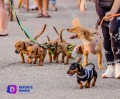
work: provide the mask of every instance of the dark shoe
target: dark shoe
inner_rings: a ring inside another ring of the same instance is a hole
[[[41,12],[40,15],[39,13],[37,17],[36,15],[36,18],[40,18],[44,16],[43,15]]]
[[[42,16],[45,18],[50,18],[51,16],[47,13],[44,15]]]
[[[8,36],[8,34],[0,34],[0,38],[2,36]]]

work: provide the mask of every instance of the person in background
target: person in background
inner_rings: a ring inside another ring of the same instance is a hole
[[[50,2],[52,6],[52,11],[57,11],[58,10],[56,6],[56,0],[50,0]]]
[[[99,17],[100,20],[100,22],[105,15],[105,19],[101,27],[102,29],[103,36],[104,40],[103,45],[105,50],[105,54],[107,62],[107,69],[103,75],[101,76],[104,78],[114,77],[118,79],[120,79],[120,16],[116,17],[114,17],[110,18],[112,17],[108,17],[113,14],[120,13],[120,0],[94,0],[96,8],[96,11]],[[87,8],[86,7],[86,0],[81,0],[80,9],[81,12],[86,13]]]
[[[6,9],[5,10],[4,0],[0,0],[0,36],[7,36],[8,35],[7,30],[8,21],[8,17]]]
[[[37,17],[35,18],[42,18],[40,17],[49,18],[51,17],[48,13],[49,0],[35,0],[36,4],[37,2],[38,9],[38,13],[39,13]]]
[[[26,10],[29,11],[29,0],[19,0],[18,7],[18,8],[22,8],[21,7],[28,9]]]

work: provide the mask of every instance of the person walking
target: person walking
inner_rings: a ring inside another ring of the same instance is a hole
[[[108,16],[118,13],[120,13],[120,0],[94,0],[97,14],[99,16],[100,22],[105,15],[105,19],[101,27],[102,29],[103,36],[104,40],[103,45],[105,50],[105,54],[107,62],[107,69],[103,75],[101,76],[104,78],[114,77],[118,79],[120,79],[120,17],[112,17],[112,18]],[[86,5],[86,0],[81,0],[80,9],[80,10],[82,13],[86,13],[87,8]]]
[[[56,0],[50,0],[50,2],[52,6],[52,11],[57,11],[58,10],[56,6]]]
[[[38,13],[39,13],[37,17],[35,18],[40,18],[43,17],[48,18],[52,17],[48,14],[48,10],[49,0],[35,0],[36,4],[37,2],[38,9]]]
[[[8,35],[7,31],[8,17],[6,9],[5,10],[4,0],[0,0],[0,36],[7,36]]]

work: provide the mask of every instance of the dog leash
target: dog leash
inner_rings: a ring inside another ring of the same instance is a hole
[[[27,37],[29,39],[35,43],[35,44],[39,44],[31,35],[25,28],[20,21],[16,13],[16,11],[13,6],[10,0],[8,0],[9,3],[13,13],[16,18],[17,22],[20,27],[22,31]]]
[[[104,16],[101,21],[99,27],[98,25],[97,34],[98,34],[100,30],[100,28],[102,25],[105,18]],[[120,16],[120,13],[116,14],[113,14],[108,17],[110,18]]]

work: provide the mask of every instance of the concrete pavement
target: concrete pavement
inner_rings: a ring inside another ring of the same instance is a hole
[[[0,99],[120,99],[120,80],[117,80],[113,78],[109,79],[102,79],[101,76],[104,71],[105,71],[105,67],[104,66],[104,70],[100,71],[96,67],[98,74],[98,79],[96,85],[96,87],[92,87],[89,89],[79,89],[79,85],[78,85],[76,80],[76,76],[71,77],[66,73],[69,67],[69,65],[58,64],[54,63],[48,64],[48,57],[46,57],[43,68],[36,65],[32,65],[25,63],[26,64],[21,64],[19,55],[15,54],[14,49],[15,51],[15,42],[19,40],[21,40],[28,41],[28,40],[22,32],[16,21],[12,21],[14,22],[9,22],[8,28],[9,32],[9,36],[7,37],[1,37],[0,40],[0,72]],[[93,29],[93,25],[95,24],[97,17],[93,3],[89,3],[88,9],[89,11],[87,15],[87,16],[80,14],[79,10],[76,6],[76,2],[73,0],[58,0],[57,4],[58,10],[59,11],[55,12],[50,11],[50,13],[52,17],[49,19],[42,18],[40,19],[36,19],[37,11],[33,11],[27,12],[26,11],[22,9],[20,10],[16,9],[19,17],[21,21],[29,32],[34,36],[38,33],[45,23],[47,23],[47,28],[45,32],[38,40],[41,43],[47,40],[46,35],[49,35],[51,39],[54,39],[56,36],[54,31],[52,27],[54,26],[59,29],[64,28],[72,27],[72,19],[76,17],[79,17],[83,25],[90,29]],[[17,92],[16,94],[10,94],[6,92],[7,88],[7,86],[13,84],[19,86],[33,86],[32,92],[30,93],[21,93]],[[89,60],[89,62],[94,62],[97,66],[97,61],[96,56],[90,55]],[[82,44],[81,41],[77,40],[70,40],[66,38],[66,41],[71,42],[75,44]],[[67,31],[63,33],[64,37],[68,36],[69,35]],[[103,55],[103,65],[105,66],[106,65],[105,58]],[[17,0],[13,0],[15,1],[15,5],[17,5]],[[31,1],[30,3],[32,4],[33,0],[29,0]]]

